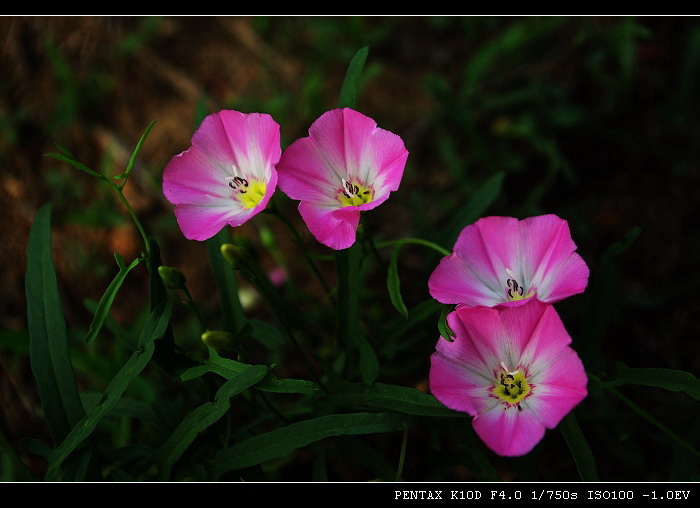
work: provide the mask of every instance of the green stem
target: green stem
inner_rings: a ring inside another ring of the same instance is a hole
[[[186,303],[189,308],[193,311],[197,318],[203,331],[208,330],[208,326],[202,317],[187,287],[184,286],[181,288],[187,299],[185,303]]]
[[[379,248],[384,248],[396,245],[411,244],[416,244],[426,246],[438,252],[444,256],[448,256],[452,253],[439,245],[429,241],[423,239],[417,238],[404,238],[402,239],[392,240],[381,242],[376,246]]]
[[[406,449],[407,445],[408,429],[403,430],[403,436],[398,468],[397,471],[396,482],[403,481],[403,471],[405,459]]]
[[[269,208],[269,212],[281,220],[291,232],[294,237],[295,241],[301,249],[307,262],[322,286],[327,296],[330,292],[330,288],[325,278],[305,247],[302,239],[298,231],[295,227],[284,215],[279,212],[275,206]]]
[[[697,457],[700,457],[700,452],[689,443],[669,429],[656,419],[619,392],[616,388],[603,385],[599,378],[589,373],[590,378],[597,382],[620,400],[631,409],[660,430],[678,444],[689,451]]]
[[[359,332],[359,307],[360,275],[361,245],[356,241],[351,247],[336,252],[337,284],[337,298],[336,343],[349,354],[350,350],[356,346]]]
[[[142,237],[146,249],[147,257],[151,258],[150,257],[151,251],[150,247],[150,243],[147,235],[139,220],[130,204],[123,194],[121,188],[117,185],[110,181],[106,180],[116,191],[119,197],[122,202],[127,209],[133,220],[138,230]]]
[[[279,299],[279,295],[264,273],[253,259],[249,259],[246,264],[242,269],[251,281],[258,289],[269,304],[278,321],[282,326],[285,332],[312,376],[319,386],[325,391],[328,391],[316,374],[314,369],[297,340],[287,317],[283,303]]]

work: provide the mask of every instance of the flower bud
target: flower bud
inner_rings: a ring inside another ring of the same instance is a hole
[[[166,288],[171,289],[183,289],[185,286],[185,278],[183,274],[178,270],[172,267],[162,265],[158,267],[158,272]]]
[[[218,352],[232,349],[232,336],[228,332],[217,330],[206,330],[201,336],[202,342]]]
[[[239,269],[243,267],[247,263],[249,256],[245,249],[235,245],[228,243],[226,243],[221,246],[221,252],[223,257],[231,264],[234,269]]]

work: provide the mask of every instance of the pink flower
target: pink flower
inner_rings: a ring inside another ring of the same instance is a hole
[[[527,304],[515,307],[461,307],[448,315],[448,324],[457,335],[452,343],[440,338],[431,359],[430,390],[446,407],[473,415],[472,424],[476,432],[489,448],[499,455],[514,456],[526,454],[542,439],[546,428],[552,428],[587,395],[587,378],[582,363],[576,353],[569,346],[571,340],[553,306],[531,299]]]
[[[278,161],[281,153],[279,126],[270,115],[257,113],[246,114],[230,110],[224,110],[206,117],[192,137],[192,146],[187,150],[173,157],[164,170],[163,179],[163,192],[167,199],[175,205],[175,215],[185,237],[194,240],[205,240],[216,234],[226,225],[239,226],[264,209],[275,190],[277,182],[277,173],[274,166]]]
[[[543,215],[520,220],[508,217],[486,217],[464,228],[457,239],[453,253],[443,259],[431,275],[428,284],[431,296],[442,303],[470,306],[520,305],[533,297],[543,302],[552,303],[584,291],[588,281],[589,270],[583,259],[575,252],[576,246],[571,238],[567,222],[554,215]]]
[[[310,126],[309,137],[298,139],[284,151],[278,165],[280,189],[292,199],[301,201],[299,211],[307,226],[317,240],[335,250],[348,248],[355,242],[356,232],[361,211],[373,209],[388,199],[390,192],[398,190],[408,154],[401,137],[379,128],[371,118],[349,108],[327,111]]]

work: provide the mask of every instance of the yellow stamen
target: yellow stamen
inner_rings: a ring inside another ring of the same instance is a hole
[[[262,181],[250,181],[248,186],[245,190],[246,192],[238,194],[239,200],[244,207],[251,209],[258,205],[264,196],[266,191],[266,183]]]
[[[342,178],[342,183],[343,187],[337,197],[343,206],[358,206],[372,201],[374,196],[374,190],[370,187],[366,187],[358,182],[349,182]]]
[[[507,407],[516,406],[521,410],[520,403],[525,398],[531,393],[532,387],[527,381],[525,374],[524,369],[518,369],[514,371],[509,371],[502,362],[498,377],[498,383],[492,388],[492,393],[503,402]]]

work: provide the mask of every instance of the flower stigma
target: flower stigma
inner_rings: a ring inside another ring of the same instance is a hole
[[[506,267],[506,271],[510,278],[509,277],[506,281],[507,288],[506,291],[509,301],[516,301],[523,300],[529,298],[534,294],[534,290],[530,290],[530,291],[526,293],[524,287],[517,282],[516,276],[514,272],[507,268]]]
[[[511,372],[502,361],[497,376],[497,384],[492,388],[491,393],[505,404],[504,410],[513,407],[517,407],[518,411],[522,411],[521,402],[532,393],[532,389],[534,385],[529,384],[524,369],[517,369]]]
[[[251,209],[258,205],[264,196],[266,189],[266,182],[254,180],[249,182],[248,180],[239,176],[231,176],[224,179],[228,182],[228,186],[234,191],[234,195],[245,208]]]
[[[343,206],[357,206],[371,202],[374,196],[374,190],[370,187],[366,187],[359,183],[352,183],[341,178],[342,184],[342,188],[339,193],[339,200]]]

